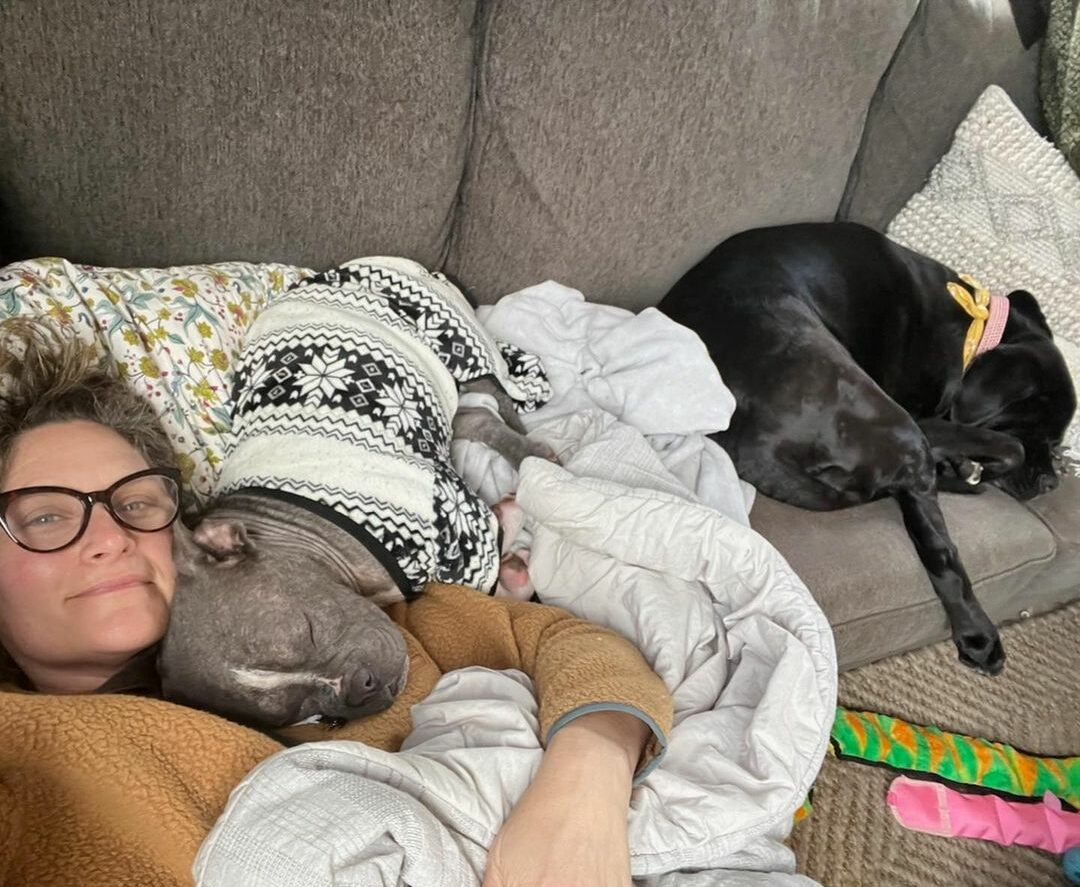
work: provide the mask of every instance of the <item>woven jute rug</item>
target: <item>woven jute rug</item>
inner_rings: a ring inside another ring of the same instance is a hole
[[[980,676],[958,664],[953,644],[945,643],[867,666],[840,676],[839,703],[847,708],[880,712],[917,723],[1003,742],[1037,755],[1080,755],[1080,605],[1079,601],[1057,611],[1006,627],[1002,633],[1008,656],[1005,674],[993,679]],[[936,837],[908,831],[895,822],[886,805],[886,792],[895,772],[828,756],[814,786],[812,816],[794,828],[790,841],[801,871],[827,887],[1052,887],[1066,884],[1058,858],[1040,851],[973,840]]]

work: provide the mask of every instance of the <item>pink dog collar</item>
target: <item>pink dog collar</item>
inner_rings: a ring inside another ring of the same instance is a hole
[[[1003,296],[992,295],[990,299],[989,314],[981,339],[975,353],[977,356],[996,347],[1000,342],[1009,316],[1010,304],[1008,298]]]
[[[950,280],[946,285],[948,292],[972,320],[963,343],[962,366],[965,373],[976,356],[990,350],[1000,343],[1007,321],[1010,306],[1007,297],[991,296],[990,291],[968,275],[960,274],[960,279],[964,285]]]

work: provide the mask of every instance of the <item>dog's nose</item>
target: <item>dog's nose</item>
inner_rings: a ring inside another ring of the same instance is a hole
[[[1059,480],[1055,474],[1044,474],[1039,477],[1038,483],[1039,493],[1046,493],[1055,489],[1059,484]]]
[[[372,697],[379,688],[379,682],[371,671],[361,665],[355,669],[348,680],[345,695],[346,702],[349,706],[358,707],[362,705]]]

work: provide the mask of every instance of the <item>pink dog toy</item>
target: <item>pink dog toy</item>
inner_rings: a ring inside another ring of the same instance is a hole
[[[1080,813],[1065,812],[1059,799],[1047,792],[1040,803],[1009,802],[993,795],[964,794],[937,783],[898,776],[891,784],[887,800],[893,815],[901,825],[912,830],[943,836],[956,836],[992,841],[1003,845],[1020,844],[1058,853],[1080,845]]]

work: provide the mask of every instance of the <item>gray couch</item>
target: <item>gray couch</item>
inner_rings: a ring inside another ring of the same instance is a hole
[[[1035,123],[1038,44],[1027,49],[1006,0],[771,0],[585,0],[432,0],[285,2],[279,0],[39,0],[0,4],[0,247],[6,260],[49,254],[101,265],[159,265],[239,259],[322,266],[363,254],[402,254],[451,273],[483,301],[549,277],[579,288],[592,299],[637,308],[654,304],[679,275],[726,235],[757,225],[846,217],[882,227],[922,182],[974,99],[990,81],[1002,84]],[[822,516],[760,498],[751,519],[799,571],[835,626],[841,665],[851,666],[947,637],[946,621],[890,501]],[[1043,611],[1080,594],[1080,482],[1071,477],[1057,492],[1025,505],[996,494],[944,498],[947,517],[983,604],[1000,621]]]

